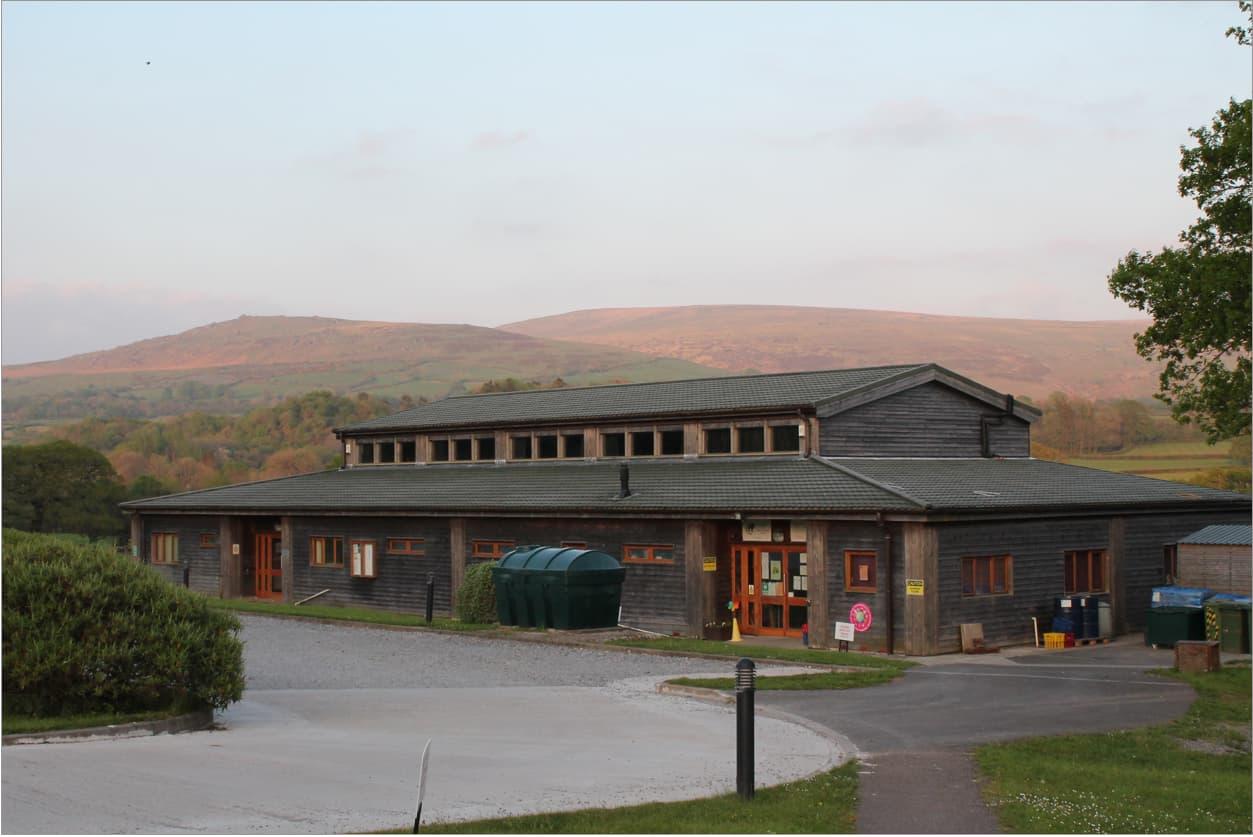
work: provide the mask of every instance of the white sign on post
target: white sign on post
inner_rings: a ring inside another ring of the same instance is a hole
[[[844,622],[835,622],[834,637],[836,641],[851,642],[855,640],[855,630],[852,623]]]

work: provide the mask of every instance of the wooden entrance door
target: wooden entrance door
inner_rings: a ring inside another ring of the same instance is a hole
[[[763,545],[757,546],[739,545],[732,547],[732,589],[742,632],[746,634],[800,636],[808,619],[808,563],[805,545]]]
[[[279,534],[272,532],[256,533],[254,547],[255,595],[259,598],[268,598],[275,599],[282,598],[281,542]]]

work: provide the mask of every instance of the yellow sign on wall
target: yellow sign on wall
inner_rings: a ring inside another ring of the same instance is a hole
[[[706,556],[703,560],[703,570],[706,572],[715,572],[717,568],[717,561],[716,556]]]
[[[912,596],[923,596],[925,593],[925,584],[923,579],[906,579],[906,594]]]

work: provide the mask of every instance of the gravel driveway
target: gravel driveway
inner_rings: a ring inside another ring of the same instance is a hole
[[[299,833],[364,832],[409,826],[414,812],[417,759],[426,740],[433,740],[424,822],[700,797],[735,790],[735,715],[730,708],[655,693],[657,681],[676,674],[727,673],[731,663],[581,649],[545,644],[245,616],[248,687],[243,700],[221,715],[221,731],[136,739],[4,747],[3,752],[3,831],[27,833]],[[850,755],[839,739],[784,719],[757,717],[757,780],[761,786],[795,779],[834,766]]]

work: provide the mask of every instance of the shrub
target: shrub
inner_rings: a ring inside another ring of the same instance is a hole
[[[205,597],[168,583],[148,568],[101,545],[80,544],[64,538],[7,530],[3,532],[3,691],[7,709],[21,714],[50,715],[166,709],[223,708],[241,697],[244,685],[242,645],[237,636],[241,624],[233,614],[210,608]]]
[[[471,623],[495,623],[497,616],[495,590],[491,572],[498,562],[481,562],[467,569],[464,580],[456,594],[456,615],[461,621]]]

